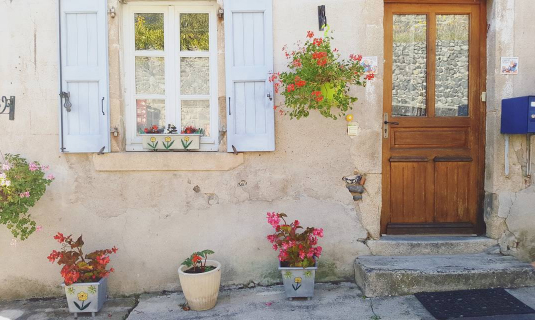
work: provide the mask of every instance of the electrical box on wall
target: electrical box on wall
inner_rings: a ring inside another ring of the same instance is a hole
[[[535,133],[535,96],[525,96],[516,98],[504,99],[502,101],[501,132],[503,134],[522,134]]]

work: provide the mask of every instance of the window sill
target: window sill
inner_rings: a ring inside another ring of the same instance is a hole
[[[229,171],[239,166],[244,163],[244,156],[242,152],[237,155],[230,153],[189,152],[119,152],[117,153],[109,153],[101,155],[93,154],[93,163],[96,171],[102,171],[106,172],[115,171]]]

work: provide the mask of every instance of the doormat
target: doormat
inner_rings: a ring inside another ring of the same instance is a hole
[[[535,314],[535,310],[529,307],[503,289],[498,287],[497,289],[489,289],[467,290],[443,292],[430,292],[416,293],[415,296],[432,315],[439,320],[489,316],[506,315]]]

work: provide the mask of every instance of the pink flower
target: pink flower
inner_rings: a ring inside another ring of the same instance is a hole
[[[39,170],[40,167],[36,164],[33,162],[32,161],[29,165],[29,170],[33,172],[37,170]]]
[[[274,235],[268,235],[267,238],[270,243],[272,243],[276,240],[276,236]]]
[[[307,252],[307,256],[308,258],[312,258],[314,255],[314,249],[310,249],[308,253]]]
[[[45,171],[49,169],[49,166],[47,165],[41,165],[41,170]]]
[[[287,250],[289,247],[288,243],[287,242],[283,242],[282,245],[283,250]]]
[[[322,237],[324,236],[323,229],[321,228],[319,229],[314,229],[313,233],[315,236]]]
[[[280,222],[280,219],[277,213],[274,212],[270,213],[268,211],[267,215],[268,223],[272,225],[276,229]]]
[[[37,226],[36,229],[37,233],[38,232],[42,230],[42,226]]]
[[[275,251],[279,249],[278,248],[277,244],[273,244],[273,248]]]
[[[300,250],[299,253],[299,255],[300,259],[304,259],[306,255],[304,251]]]
[[[319,246],[315,248],[315,255],[316,257],[320,257],[320,256],[322,252],[322,248],[323,247]]]
[[[55,178],[53,174],[49,174],[47,177],[48,180],[54,180]]]
[[[2,166],[2,170],[5,171],[7,171],[11,169],[11,165],[10,167],[9,163],[4,163]]]

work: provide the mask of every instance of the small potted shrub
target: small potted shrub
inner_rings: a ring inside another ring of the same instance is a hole
[[[210,250],[203,251],[194,253],[182,263],[178,270],[180,282],[186,300],[191,310],[198,311],[202,311],[211,309],[216,306],[219,291],[221,276],[221,264],[214,260],[207,260],[208,254],[215,254]]]
[[[280,93],[284,97],[286,110],[279,106],[274,107],[282,114],[289,114],[291,118],[309,117],[310,110],[317,110],[325,117],[335,119],[339,116],[343,116],[348,110],[352,109],[351,104],[357,101],[357,97],[350,94],[350,85],[366,86],[366,82],[374,78],[373,74],[366,74],[365,68],[362,64],[362,55],[349,54],[349,59],[340,59],[340,52],[331,46],[332,37],[328,35],[328,26],[323,38],[316,38],[313,32],[308,31],[307,38],[303,45],[298,41],[298,47],[290,52],[286,46],[282,49],[288,61],[288,71],[271,75],[270,81],[274,83],[275,92]]]
[[[286,221],[287,215],[283,213],[267,212],[268,223],[275,229],[275,233],[267,236],[275,251],[279,251],[279,269],[282,275],[286,296],[291,299],[296,298],[310,298],[314,296],[315,272],[317,270],[318,260],[322,252],[322,247],[317,245],[319,238],[323,237],[323,229],[318,229],[311,227],[303,228],[297,220],[289,224]]]
[[[5,158],[0,164],[0,224],[5,224],[15,238],[26,239],[37,230],[36,223],[28,212],[44,194],[48,185],[55,179],[52,174],[45,175],[49,166],[42,165],[37,162],[29,162],[18,155],[7,154]]]
[[[117,252],[117,248],[97,250],[84,256],[82,249],[84,243],[81,235],[75,242],[70,235],[66,237],[61,233],[59,233],[54,237],[62,246],[60,251],[53,250],[47,258],[53,263],[57,260],[57,265],[63,265],[61,275],[64,279],[64,286],[69,309],[76,317],[78,313],[87,312],[91,312],[93,316],[101,309],[107,298],[107,278],[111,272],[115,272],[113,268],[108,270],[107,266],[110,261],[109,255]]]

